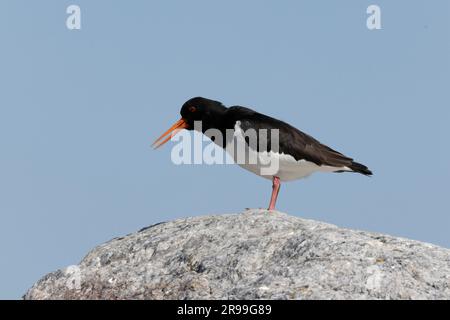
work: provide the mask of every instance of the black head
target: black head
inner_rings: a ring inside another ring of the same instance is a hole
[[[216,127],[221,120],[224,113],[227,109],[221,102],[200,97],[196,97],[191,99],[184,103],[180,111],[182,118],[177,122],[159,138],[153,144],[156,149],[171,139],[172,133],[182,129],[193,130],[195,129],[194,123],[197,121],[201,121],[203,133],[207,129]]]
[[[221,102],[200,97],[196,97],[191,99],[184,103],[180,111],[181,117],[185,120],[188,125],[188,130],[194,130],[194,121],[202,121],[203,127],[209,127],[219,117],[221,116],[226,109]]]

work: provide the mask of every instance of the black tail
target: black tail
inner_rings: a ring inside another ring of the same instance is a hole
[[[356,162],[352,162],[351,166],[350,164],[350,169],[351,169],[355,172],[360,173],[367,176],[371,176],[372,174],[372,173],[368,168],[368,167],[362,164]]]

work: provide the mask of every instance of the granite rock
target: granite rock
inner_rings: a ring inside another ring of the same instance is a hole
[[[48,274],[41,279],[24,295],[24,299],[450,299],[450,250],[429,244],[375,233],[345,229],[328,224],[299,218],[281,213],[252,209],[240,214],[217,215],[189,218],[156,224],[124,237],[114,239],[93,249],[79,264]]]

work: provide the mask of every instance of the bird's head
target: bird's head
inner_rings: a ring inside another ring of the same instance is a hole
[[[181,119],[179,120],[153,143],[154,149],[158,148],[167,142],[174,135],[179,131],[183,129],[194,130],[194,123],[197,121],[201,121],[202,125],[202,132],[214,126],[223,114],[226,109],[221,102],[216,101],[200,97],[196,97],[189,100],[184,103],[180,111]]]

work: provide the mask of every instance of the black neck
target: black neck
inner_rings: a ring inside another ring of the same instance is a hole
[[[209,107],[208,111],[206,112],[202,122],[202,128],[203,132],[204,132],[209,129],[217,129],[221,131],[225,130],[226,116],[226,114],[227,108],[221,104],[216,104],[214,105]]]

